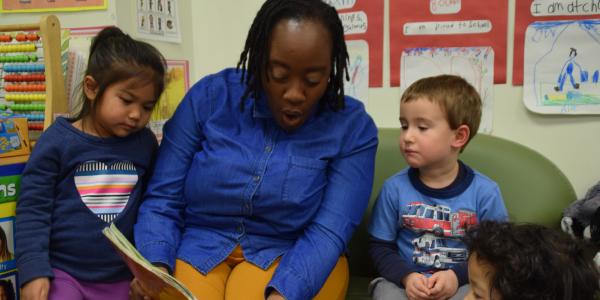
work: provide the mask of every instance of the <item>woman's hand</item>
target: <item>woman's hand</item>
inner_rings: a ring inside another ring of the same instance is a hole
[[[24,286],[21,290],[21,300],[47,300],[49,292],[50,284],[48,277],[40,277],[33,280],[24,285]]]
[[[274,290],[269,294],[269,295],[266,300],[285,300],[285,299],[278,291]]]

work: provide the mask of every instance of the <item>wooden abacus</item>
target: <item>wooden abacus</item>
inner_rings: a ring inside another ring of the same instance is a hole
[[[9,109],[15,113],[27,116],[29,129],[34,132],[44,130],[51,124],[56,116],[68,114],[68,108],[61,62],[61,36],[60,23],[57,17],[52,15],[42,17],[39,23],[29,24],[22,24],[0,25],[0,100],[4,100],[4,104],[0,101],[0,110]],[[39,57],[37,53],[40,46],[43,50],[43,56]]]

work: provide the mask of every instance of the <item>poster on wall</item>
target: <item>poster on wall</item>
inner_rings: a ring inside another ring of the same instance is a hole
[[[348,47],[351,64],[356,64],[357,60],[368,67],[368,79],[367,83],[368,87],[381,87],[383,74],[383,32],[384,0],[324,0],[329,4],[335,7],[338,12],[344,28],[344,32],[346,41],[361,41]],[[362,47],[354,47],[357,45],[366,45],[366,50]],[[366,99],[358,98],[366,102]],[[352,85],[355,83],[351,82],[348,84]],[[366,52],[367,56],[363,56]]]
[[[596,19],[586,20],[554,21],[534,22],[528,26],[525,37],[525,44],[523,96],[526,107],[533,112],[553,114],[600,114],[600,62],[597,58],[600,48],[600,20]]]
[[[162,128],[166,122],[173,114],[189,88],[189,62],[186,60],[167,60],[167,84],[152,113],[148,126],[155,134],[159,142],[162,140]]]
[[[404,49],[401,59],[401,89],[405,90],[409,85],[422,78],[444,74],[449,74],[461,76],[472,85],[473,85],[480,95],[483,103],[482,108],[482,115],[479,132],[490,133],[492,129],[493,97],[493,81],[494,53],[492,47],[463,47],[461,48],[420,48]]]
[[[508,6],[508,1],[454,0],[390,0],[390,76],[391,86],[399,86],[401,74],[401,59],[404,49],[411,48],[484,47],[492,47],[494,54],[494,83],[506,83],[506,57]]]
[[[3,299],[19,299],[18,279],[16,267],[15,252],[14,230],[16,202],[13,201],[0,204],[0,287],[4,293],[2,300]]]
[[[177,0],[135,0],[137,3],[137,32],[139,37],[153,40],[177,43],[181,43],[180,23]]]
[[[352,40],[347,42],[348,53],[351,53],[350,58],[350,62],[348,66],[349,80],[344,81],[344,91],[346,95],[356,98],[364,103],[368,103],[369,73],[369,48],[367,43],[363,40]]]
[[[514,39],[513,85],[522,85],[524,76],[524,51],[525,33],[529,25],[536,21],[552,21],[569,20],[600,19],[600,3],[596,0],[516,0]]]
[[[64,11],[73,11],[96,10],[106,10],[108,0],[63,0],[59,1],[53,0],[0,0],[0,13],[22,13],[41,12]]]

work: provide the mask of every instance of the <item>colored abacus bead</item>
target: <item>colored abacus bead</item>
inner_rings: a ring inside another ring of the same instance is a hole
[[[27,40],[32,41],[36,41],[40,39],[39,35],[35,34],[36,33],[31,33],[27,35]]]

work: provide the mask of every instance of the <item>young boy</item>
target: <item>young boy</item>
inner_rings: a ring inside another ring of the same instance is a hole
[[[516,224],[486,221],[481,223],[468,232],[465,241],[469,251],[468,269],[469,275],[470,289],[465,299],[502,300],[512,299],[531,300],[535,299],[560,300],[565,299],[592,300],[599,290],[598,273],[591,258],[585,255],[582,244],[565,233],[538,225],[530,224],[514,225]]]
[[[400,113],[401,132],[399,142],[401,152],[409,166],[386,181],[378,197],[369,229],[371,236],[369,250],[376,267],[381,276],[371,283],[370,289],[373,299],[462,299],[469,287],[458,288],[467,283],[467,251],[460,239],[469,227],[483,220],[507,220],[507,214],[497,183],[459,161],[459,154],[477,132],[481,116],[481,99],[475,89],[462,78],[449,74],[417,80],[401,96]]]

